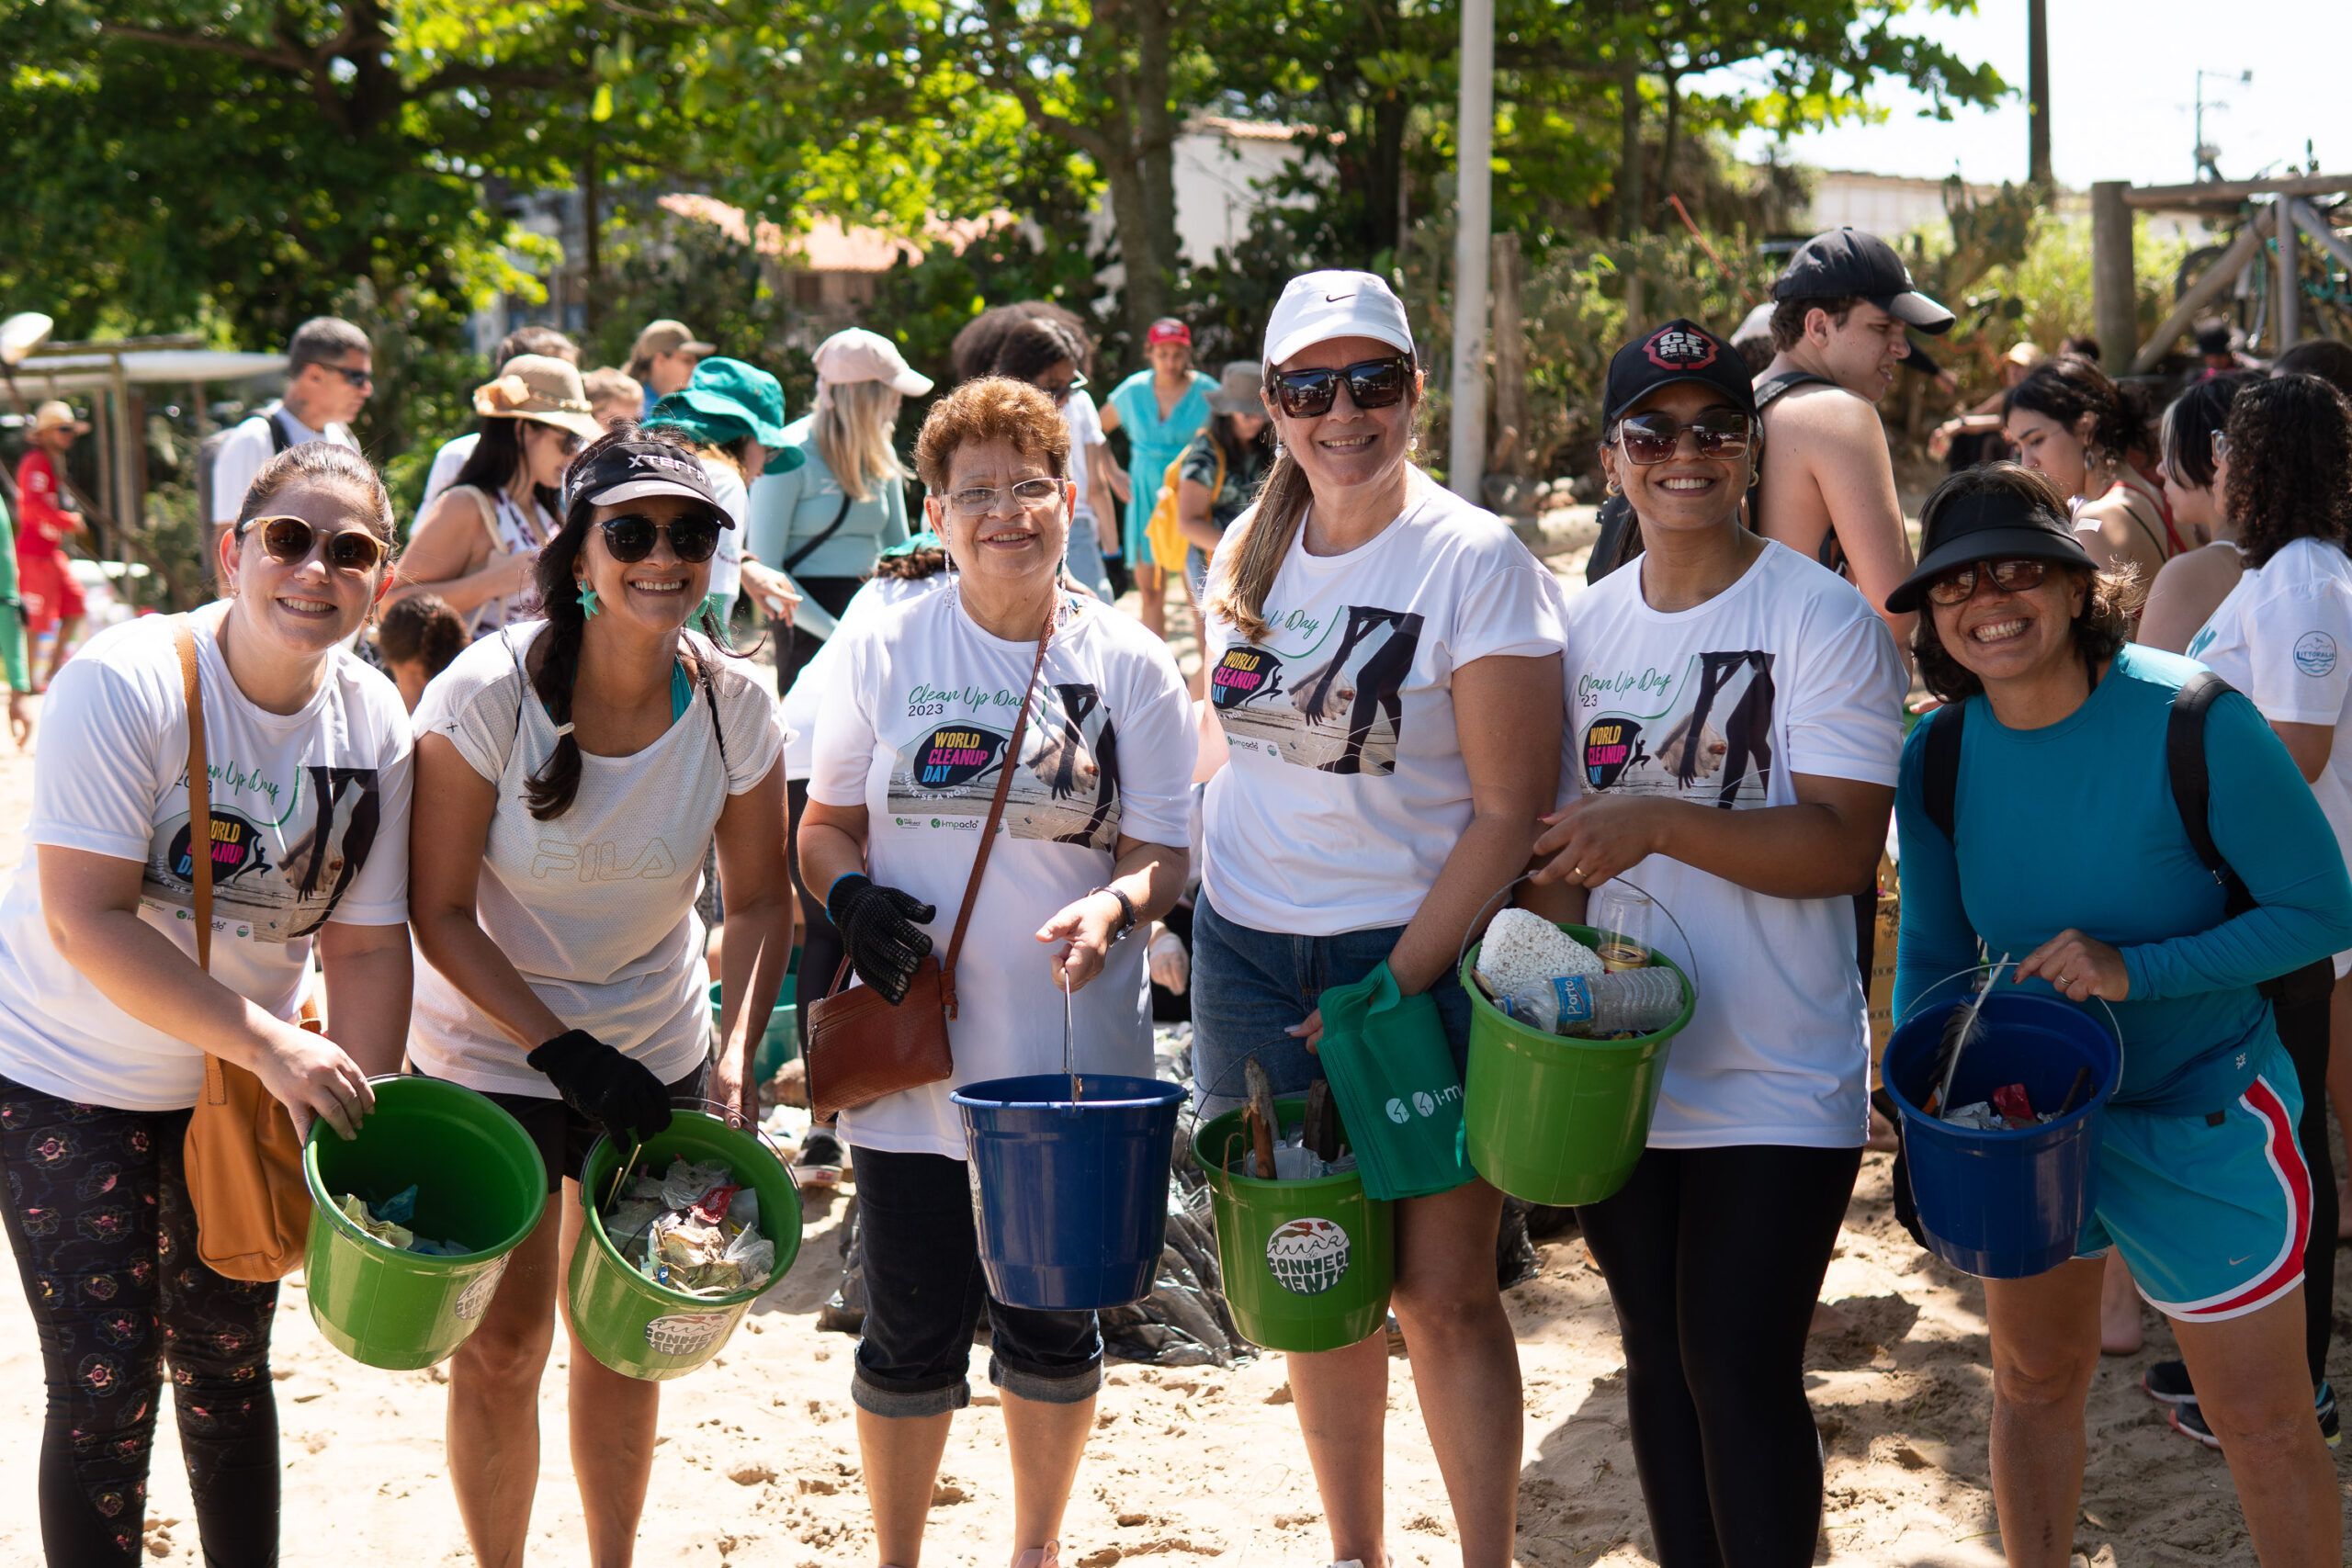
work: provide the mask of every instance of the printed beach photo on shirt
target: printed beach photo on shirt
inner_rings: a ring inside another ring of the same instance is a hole
[[[1403,719],[1402,692],[1418,651],[1423,619],[1419,614],[1347,605],[1338,626],[1292,625],[1296,615],[1272,620],[1266,643],[1230,646],[1211,672],[1209,694],[1229,744],[1306,767],[1343,774],[1390,775],[1396,769]]]
[[[1683,798],[1726,808],[1759,807],[1767,803],[1773,761],[1774,655],[1753,651],[1695,653],[1681,670],[1668,673],[1653,667],[1609,671],[1600,664],[1580,679],[1577,694],[1584,785],[1588,790]]]
[[[1003,824],[1011,837],[1115,851],[1121,819],[1117,729],[1097,688],[1090,683],[1047,683],[1035,694],[1023,740],[1023,754],[1007,792]],[[899,752],[888,784],[888,806],[899,826],[976,829],[987,821],[1010,732],[967,721],[951,721],[922,731]]]
[[[277,944],[311,935],[330,919],[336,904],[367,865],[380,827],[382,807],[377,769],[302,767],[286,783],[242,773],[232,764],[212,769],[212,856],[216,930]],[[183,811],[155,828],[143,882],[142,901],[162,909],[193,911],[190,817]]]

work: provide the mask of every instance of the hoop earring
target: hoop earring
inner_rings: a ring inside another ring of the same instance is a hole
[[[1604,494],[1611,496],[1614,496],[1622,493],[1621,486],[1617,479],[1612,476],[1605,479],[1604,483]]]

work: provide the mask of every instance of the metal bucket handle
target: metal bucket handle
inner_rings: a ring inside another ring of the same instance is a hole
[[[1492,913],[1498,912],[1498,906],[1513,889],[1532,876],[1530,871],[1513,878],[1490,897],[1481,907],[1459,945],[1453,972],[1458,975],[1475,937],[1484,932]],[[1695,946],[1671,910],[1663,901],[1627,877],[1622,875],[1609,879],[1622,884],[1645,897],[1666,916],[1682,940],[1690,961],[1686,982],[1694,997],[1700,987],[1700,976]]]

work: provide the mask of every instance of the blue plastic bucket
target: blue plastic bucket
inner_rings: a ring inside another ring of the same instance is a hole
[[[1961,1001],[1916,1012],[1897,1029],[1884,1055],[1883,1079],[1901,1113],[1913,1195],[1932,1252],[1949,1263],[1980,1278],[2020,1279],[2044,1272],[2075,1257],[2077,1235],[2098,1201],[2098,1163],[2104,1106],[2120,1082],[2121,1055],[2116,1041],[2097,1019],[2049,996],[1998,989],[1984,1002],[1984,1032],[1962,1055],[1949,1103],[1958,1107],[1984,1101],[2000,1086],[2021,1083],[2037,1111],[2062,1105],[2080,1068],[2090,1068],[2094,1089],[2085,1103],[2054,1122],[2026,1129],[1982,1131],[1953,1125],[1920,1111],[1919,1103],[1931,1093],[1934,1061],[1946,1021]]]
[[[1083,1100],[1071,1102],[1069,1077],[1057,1073],[975,1082],[952,1094],[965,1126],[978,1253],[991,1295],[1008,1304],[1043,1310],[1093,1310],[1130,1304],[1149,1294],[1164,1245],[1171,1151],[1184,1086],[1147,1077],[1083,1074]]]

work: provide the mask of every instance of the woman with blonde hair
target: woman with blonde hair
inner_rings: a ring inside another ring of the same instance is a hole
[[[908,473],[894,446],[895,424],[903,398],[928,395],[933,380],[912,370],[889,339],[864,329],[848,329],[824,341],[814,356],[819,378],[814,412],[785,427],[782,449],[752,488],[743,585],[779,625],[778,690],[783,692],[812,658],[885,549],[909,537],[905,489]]]

